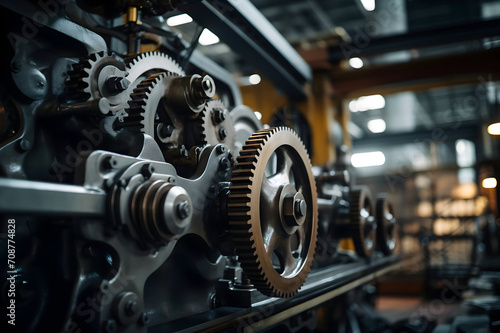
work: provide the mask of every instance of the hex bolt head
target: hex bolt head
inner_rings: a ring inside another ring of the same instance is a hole
[[[130,85],[130,81],[123,77],[111,76],[106,81],[106,86],[111,92],[118,93],[125,91]]]
[[[126,302],[125,307],[125,314],[130,317],[134,316],[137,312],[139,308],[138,309],[138,304],[136,301],[130,300]]]
[[[140,324],[145,325],[149,323],[150,321],[150,320],[149,316],[145,313],[143,313],[139,320]]]
[[[224,145],[218,145],[216,149],[217,149],[217,153],[221,154],[226,153],[227,149]]]
[[[226,171],[230,169],[231,163],[229,159],[225,157],[224,157],[220,160],[219,165],[220,170]]]
[[[116,321],[114,320],[108,320],[104,323],[103,330],[106,333],[112,333],[116,331],[117,327]]]
[[[177,206],[177,214],[179,218],[183,220],[187,218],[190,214],[191,208],[188,201],[181,201]]]
[[[296,199],[294,204],[294,208],[296,216],[299,218],[305,216],[307,211],[307,204],[305,200],[297,199]]]
[[[227,130],[224,128],[220,128],[218,134],[219,132],[219,136],[221,140],[224,140],[227,136]]]
[[[191,87],[190,91],[192,96],[192,100],[198,105],[203,103],[211,99],[215,94],[215,83],[211,77],[207,75],[203,76],[195,75],[191,81]]]
[[[226,115],[224,111],[225,110],[220,109],[216,109],[214,110],[213,111],[213,120],[215,124],[219,124],[226,120]]]
[[[19,143],[19,149],[23,152],[24,152],[28,151],[31,147],[31,143],[30,141],[26,139],[22,139]]]

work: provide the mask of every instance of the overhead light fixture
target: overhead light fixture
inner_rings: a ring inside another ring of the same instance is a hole
[[[492,177],[487,178],[483,179],[482,183],[482,187],[485,188],[496,188],[497,184],[497,182],[496,178]]]
[[[260,83],[261,82],[261,78],[260,75],[256,74],[253,74],[248,77],[248,79],[249,83],[253,85],[256,85]]]
[[[355,69],[357,69],[362,68],[364,64],[362,59],[358,57],[352,57],[354,58],[350,58],[348,62],[351,67]]]
[[[494,123],[489,125],[487,129],[488,133],[491,135],[500,135],[500,122],[496,123]]]
[[[375,152],[357,153],[352,155],[351,160],[352,165],[357,168],[364,167],[376,166],[380,166],[384,164],[385,162],[385,155],[380,151],[373,151]]]
[[[167,19],[167,25],[172,26],[176,26],[185,24],[189,23],[193,21],[191,17],[187,14],[181,14],[179,15],[173,16]]]
[[[385,99],[382,95],[379,94],[375,95],[363,96],[349,102],[349,109],[353,112],[361,112],[369,110],[381,109],[381,108],[385,107]]]
[[[361,3],[366,11],[373,11],[375,8],[375,0],[360,0],[361,2]]]
[[[258,111],[254,111],[254,113],[258,120],[261,120],[262,118],[262,113]]]
[[[220,41],[218,37],[212,32],[209,30],[205,28],[202,32],[198,40],[200,44],[206,46],[218,43]]]
[[[386,129],[386,122],[382,119],[375,119],[368,121],[367,126],[369,130],[373,133],[381,133],[385,131]]]

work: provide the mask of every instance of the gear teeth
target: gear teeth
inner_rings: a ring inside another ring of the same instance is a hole
[[[260,193],[254,194],[255,188],[254,180],[257,172],[263,172],[268,161],[263,161],[261,156],[267,142],[269,142],[276,133],[286,131],[297,138],[293,131],[284,127],[263,129],[251,135],[239,153],[233,170],[227,207],[229,224],[229,230],[238,258],[245,273],[260,292],[266,295],[276,297],[293,297],[305,280],[309,272],[312,260],[310,253],[314,252],[317,234],[317,211],[314,211],[310,250],[301,271],[294,278],[298,288],[292,290],[287,286],[281,286],[271,281],[261,259],[254,237],[262,237],[259,226],[256,231],[253,226],[261,223],[252,219],[252,200],[259,200]],[[303,161],[308,171],[312,168],[305,148],[299,138],[299,148],[307,158]],[[311,173],[311,188],[313,195],[313,202],[316,202],[316,189],[314,179]],[[252,197],[257,194],[257,198]]]
[[[100,64],[108,62],[120,70],[125,71],[126,66],[115,54],[107,51],[101,51],[99,52],[93,53],[79,60],[79,62],[72,65],[72,69],[68,71],[68,78],[65,83],[68,91],[68,97],[72,100],[78,102],[86,101],[92,98],[100,98],[100,93],[94,93],[98,89],[92,85],[93,79],[100,72],[94,73],[94,72],[99,70]],[[125,101],[123,104],[126,105]]]
[[[143,66],[146,68],[151,68],[146,62],[160,62],[164,64],[161,68],[156,68],[163,71],[167,71],[180,74],[178,75],[185,75],[183,69],[169,56],[163,53],[154,51],[156,52],[148,52],[139,54],[138,56],[129,58],[125,60],[127,64],[127,68],[131,69],[136,66]]]

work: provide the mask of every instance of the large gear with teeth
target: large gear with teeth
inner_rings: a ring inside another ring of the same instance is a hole
[[[171,72],[181,76],[185,75],[183,70],[172,58],[165,54],[158,52],[148,52],[137,55],[137,56],[126,60],[127,64],[128,78],[131,82],[130,92],[140,84],[142,80],[147,78],[149,75],[161,72]]]
[[[245,273],[258,290],[269,296],[290,297],[294,295],[304,282],[309,272],[316,246],[318,219],[316,187],[310,161],[306,150],[298,136],[289,128],[281,127],[261,130],[253,134],[246,142],[239,154],[233,173],[227,207],[228,211],[229,231],[240,262]]]
[[[169,72],[162,72],[151,75],[145,79],[134,89],[129,102],[129,107],[126,111],[128,115],[127,119],[121,126],[127,127],[135,131],[147,134],[159,141],[164,143],[170,148],[176,148],[182,141],[182,134],[184,127],[183,122],[168,108],[160,104],[169,81],[169,78],[179,76],[175,73]]]

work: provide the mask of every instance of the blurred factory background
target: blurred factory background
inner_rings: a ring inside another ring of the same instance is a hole
[[[243,55],[233,52],[233,46],[221,42],[224,27],[202,32],[199,50],[233,73],[241,86],[244,103],[256,110],[263,123],[283,124],[294,128],[304,140],[314,164],[319,165],[338,159],[345,145],[349,147],[356,182],[390,194],[400,225],[400,253],[412,255],[412,259],[399,271],[378,282],[379,292],[389,295],[432,295],[443,290],[443,281],[454,281],[455,285],[480,284],[481,275],[498,294],[499,276],[494,274],[484,277],[481,272],[499,271],[499,194],[497,184],[499,178],[500,90],[500,1],[482,1],[327,0],[252,0],[255,6],[302,56],[313,70],[313,81],[307,88],[307,103],[295,93],[288,83],[257,71],[256,66]],[[197,26],[189,15],[173,11],[166,23],[189,40],[195,34]],[[402,303],[395,302],[396,309]]]

